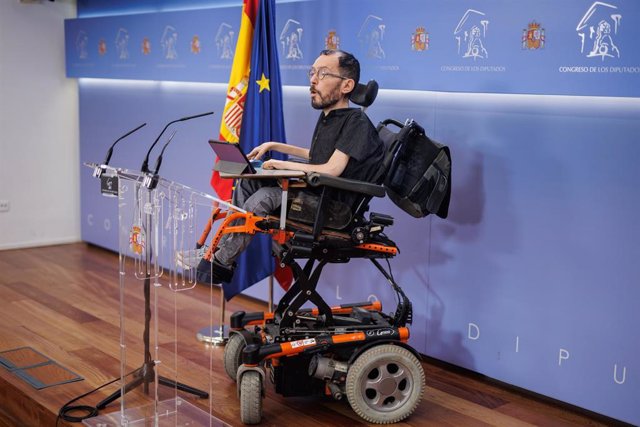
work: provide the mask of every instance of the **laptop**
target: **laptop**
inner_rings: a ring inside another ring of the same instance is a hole
[[[255,168],[247,157],[238,143],[232,143],[214,140],[209,140],[209,144],[218,157],[219,159],[213,169],[219,172],[232,175],[249,174],[256,174],[257,172]]]
[[[281,169],[271,170],[266,170],[261,167],[262,161],[258,160],[250,161],[245,154],[239,144],[213,140],[209,140],[209,144],[220,160],[215,164],[214,169],[220,173],[221,177],[238,177],[241,175],[255,175],[255,178],[300,178],[305,176],[304,172],[297,170],[285,170]]]

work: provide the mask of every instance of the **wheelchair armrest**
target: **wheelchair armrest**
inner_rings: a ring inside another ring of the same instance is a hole
[[[344,178],[336,177],[330,175],[313,172],[307,174],[305,179],[310,186],[315,187],[326,186],[343,190],[350,191],[366,195],[378,197],[384,197],[386,193],[383,186],[361,181],[353,180]]]

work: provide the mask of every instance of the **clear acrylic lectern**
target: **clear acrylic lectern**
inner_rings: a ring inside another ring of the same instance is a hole
[[[185,254],[197,247],[202,230],[211,216],[212,208],[243,211],[212,196],[154,175],[91,164],[86,165],[95,168],[94,175],[109,183],[111,190],[117,180],[119,250],[120,334],[120,389],[98,404],[98,410],[118,406],[120,410],[85,420],[86,426],[222,426],[227,425],[215,417],[209,396],[214,388],[211,382],[212,350],[194,339],[193,328],[195,324],[213,320],[212,298],[203,302],[190,296],[196,285],[195,269],[177,261],[179,254]],[[196,314],[205,312],[209,319],[195,318]]]

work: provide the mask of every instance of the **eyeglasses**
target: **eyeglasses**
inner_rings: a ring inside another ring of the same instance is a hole
[[[329,76],[339,78],[345,80],[349,78],[340,75],[329,72],[326,68],[321,68],[317,70],[315,68],[311,68],[310,70],[309,68],[308,75],[309,79],[313,79],[314,75],[318,77],[319,80],[323,80],[326,76]]]

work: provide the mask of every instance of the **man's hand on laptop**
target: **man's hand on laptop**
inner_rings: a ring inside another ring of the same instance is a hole
[[[262,164],[262,169],[286,169],[286,168],[283,164],[284,162],[280,160],[275,159],[271,159],[266,161]]]
[[[265,142],[254,148],[247,154],[247,158],[250,160],[257,160],[262,159],[266,152],[272,150],[273,143],[271,142]]]
[[[275,159],[271,159],[264,162],[262,166],[263,169],[273,169],[294,171],[309,172],[313,171],[313,166],[305,163],[300,163],[288,161],[279,160]]]

